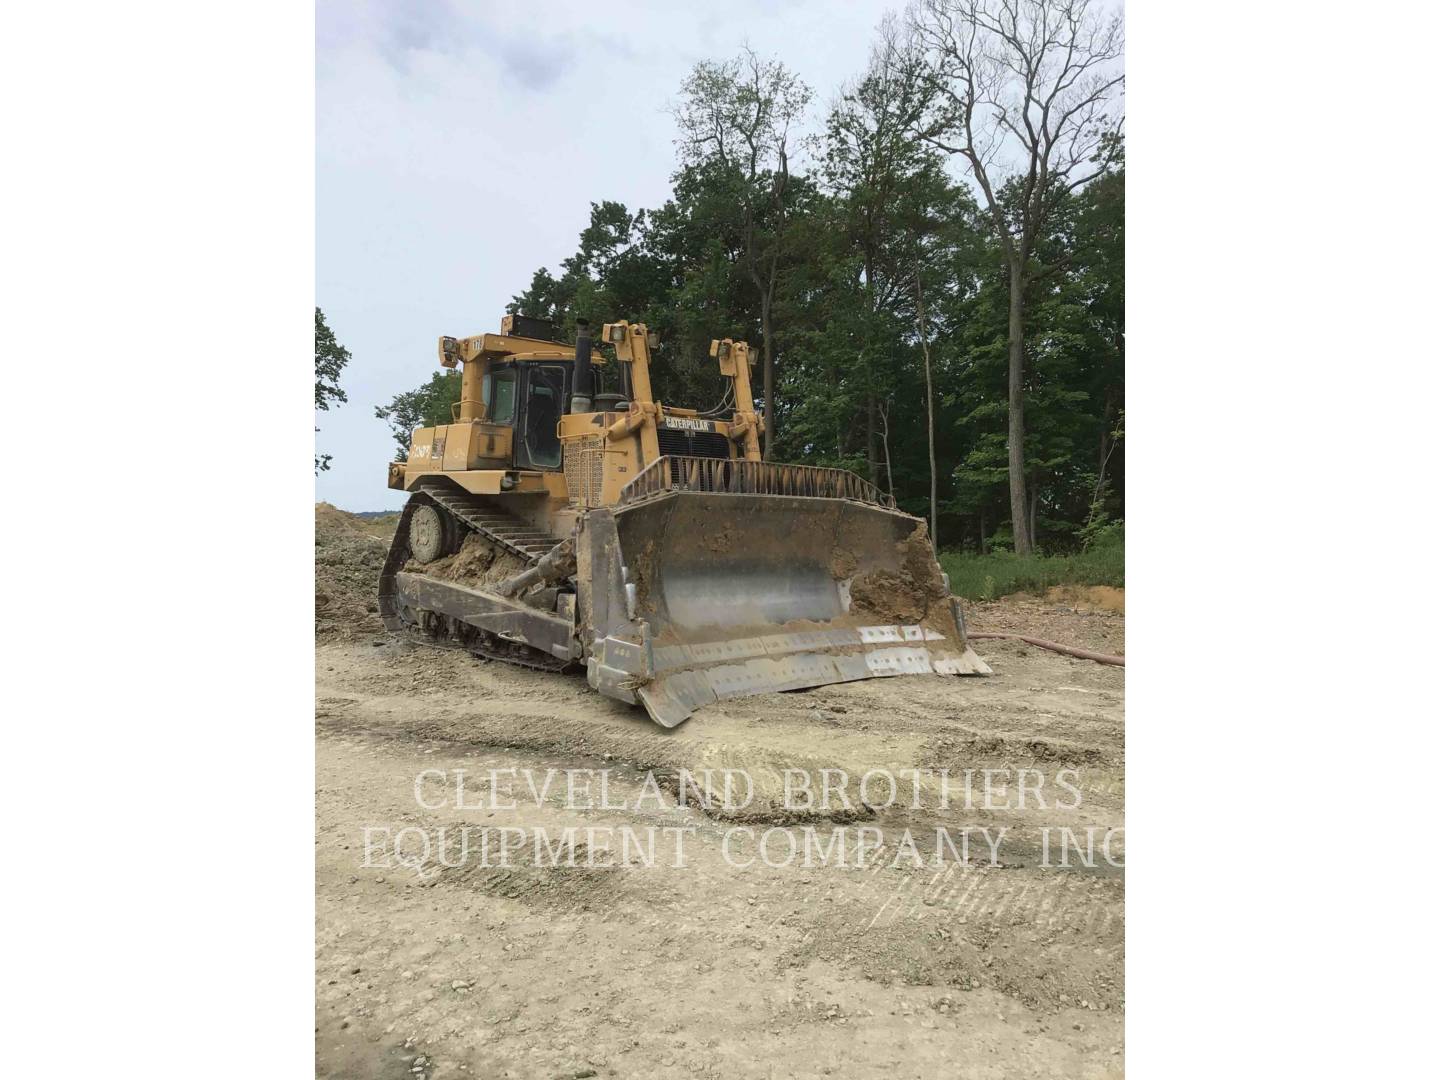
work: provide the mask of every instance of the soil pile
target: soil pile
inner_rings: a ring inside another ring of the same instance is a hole
[[[906,540],[895,543],[898,568],[874,570],[855,577],[850,586],[853,609],[868,614],[885,623],[924,623],[931,614],[945,612],[948,594],[942,574],[931,549],[926,526],[920,522]],[[848,566],[845,552],[837,550],[831,557],[831,574]]]
[[[404,569],[414,572],[422,572],[432,577],[480,588],[496,584],[525,570],[528,564],[516,555],[493,546],[475,532],[469,532],[464,538],[461,549],[454,554],[436,560],[427,565],[422,565],[410,560]]]
[[[1099,612],[1125,615],[1125,594],[1123,589],[1106,586],[1080,586],[1068,585],[1052,587],[1045,593],[1045,599],[1050,603],[1084,614]]]
[[[383,629],[377,602],[378,579],[388,548],[389,538],[381,535],[384,525],[377,527],[375,519],[368,521],[340,510],[327,503],[317,503],[315,523],[315,633],[319,640],[352,640],[379,634]]]

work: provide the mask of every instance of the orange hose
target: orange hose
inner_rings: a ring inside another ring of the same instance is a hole
[[[1022,641],[1032,645],[1060,653],[1109,665],[1125,666],[1125,656],[1109,655],[1045,640],[1025,635],[1009,633],[985,633],[981,632],[967,633],[967,639],[1006,639]]]

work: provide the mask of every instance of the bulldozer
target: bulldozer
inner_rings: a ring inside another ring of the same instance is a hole
[[[709,412],[661,404],[651,394],[652,337],[644,323],[604,323],[597,342],[581,321],[571,345],[545,320],[508,314],[497,333],[439,338],[439,364],[462,372],[450,423],[415,429],[406,458],[389,464],[388,487],[409,493],[379,581],[379,609],[389,631],[548,671],[582,670],[594,691],[642,708],[667,729],[717,700],[886,676],[988,674],[989,668],[969,647],[961,610],[933,553],[924,521],[898,510],[892,498],[852,471],[762,461],[764,426],[751,393],[751,350],[744,340],[712,340],[709,350],[726,387],[723,402]]]

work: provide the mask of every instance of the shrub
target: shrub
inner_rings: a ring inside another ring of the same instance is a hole
[[[958,552],[942,552],[939,558],[942,569],[949,575],[951,590],[955,595],[972,600],[990,599],[1019,592],[1041,593],[1056,585],[1100,585],[1124,588],[1124,524],[1117,522],[1097,531],[1086,550],[1074,554],[1048,556],[1039,553],[1021,557],[1005,550],[982,555]]]

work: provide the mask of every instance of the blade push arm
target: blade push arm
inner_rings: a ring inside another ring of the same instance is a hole
[[[747,342],[720,339],[711,341],[710,355],[718,360],[721,373],[732,380],[734,390],[735,406],[734,420],[730,430],[730,438],[742,445],[744,459],[754,461],[761,460],[759,433],[763,428],[763,423],[754,411],[754,401],[750,381],[750,352]]]
[[[649,370],[650,362],[649,334],[646,325],[621,322],[603,324],[602,339],[614,347],[618,361],[630,365],[632,400],[629,414],[616,422],[608,432],[608,437],[614,439],[639,429],[642,455],[645,465],[659,458],[658,429],[658,408],[653,399]]]

